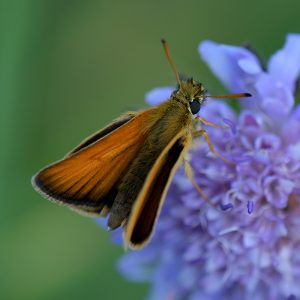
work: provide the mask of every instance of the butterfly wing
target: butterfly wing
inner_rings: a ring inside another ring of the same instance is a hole
[[[108,134],[112,132],[120,127],[129,121],[133,118],[139,114],[135,112],[130,112],[125,114],[97,132],[92,135],[80,143],[80,144],[67,154],[67,156],[70,156],[76,153],[82,149],[85,148],[90,145],[99,140]]]
[[[137,154],[146,137],[149,128],[144,128],[149,124],[148,119],[153,109],[149,109],[123,121],[118,120],[118,124],[112,124],[96,134],[98,140],[93,136],[78,146],[64,159],[48,166],[34,176],[32,182],[36,190],[51,200],[68,205],[72,208],[88,214],[106,214],[111,206],[113,202],[116,191],[116,186],[132,161]]]
[[[187,135],[185,130],[181,130],[169,143],[157,159],[150,171],[134,205],[125,228],[124,235],[124,241],[130,248],[137,249],[143,247],[149,240],[154,229],[157,218],[159,214],[171,180],[189,145],[191,141],[191,136]]]

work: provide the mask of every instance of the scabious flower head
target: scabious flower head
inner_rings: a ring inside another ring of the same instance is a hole
[[[250,299],[263,300],[300,299],[300,118],[300,106],[295,104],[294,96],[300,68],[300,35],[290,33],[283,48],[272,56],[267,67],[263,68],[255,54],[245,48],[218,44],[211,41],[203,41],[199,47],[199,52],[215,74],[231,92],[250,92],[254,96],[250,100],[240,100],[241,110],[237,113],[221,100],[210,100],[200,111],[201,116],[216,123],[226,122],[230,129],[206,128],[215,147],[225,157],[235,162],[235,165],[228,165],[213,155],[204,141],[196,140],[189,153],[189,157],[197,182],[217,208],[211,206],[203,200],[184,174],[184,168],[180,167],[174,178],[161,213],[154,237],[147,247],[137,252],[130,251],[120,259],[119,268],[122,274],[132,281],[148,281],[151,285],[149,299],[188,299],[192,300],[229,299]],[[147,94],[147,99],[150,104],[156,104],[169,97],[172,88],[168,87]]]

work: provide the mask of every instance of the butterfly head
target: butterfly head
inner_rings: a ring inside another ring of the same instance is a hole
[[[203,103],[206,97],[205,92],[206,94],[206,91],[203,85],[192,78],[187,78],[189,79],[180,80],[180,84],[178,90],[174,91],[172,95],[172,99],[179,101],[183,103],[187,106],[189,110],[192,114],[196,114],[200,111],[202,103]]]
[[[165,40],[162,38],[162,44],[168,60],[172,68],[176,78],[179,88],[173,92],[171,98],[184,104],[193,115],[197,114],[200,110],[203,102],[206,98],[218,98],[223,99],[228,98],[232,98],[251,97],[251,94],[247,93],[240,93],[227,95],[217,96],[206,95],[206,91],[202,84],[196,81],[191,78],[185,79],[181,79],[174,63],[171,58],[168,46]]]

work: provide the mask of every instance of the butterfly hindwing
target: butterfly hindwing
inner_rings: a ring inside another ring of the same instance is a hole
[[[191,137],[185,135],[184,130],[182,130],[173,138],[157,159],[150,171],[134,205],[125,228],[124,237],[125,243],[129,245],[132,248],[141,248],[148,242],[154,229],[156,221],[158,216],[171,180],[180,162],[181,162],[191,140]]]

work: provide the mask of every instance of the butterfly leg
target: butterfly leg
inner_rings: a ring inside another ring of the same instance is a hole
[[[193,135],[195,137],[199,136],[203,136],[205,139],[211,152],[215,154],[215,155],[221,159],[226,163],[232,165],[235,163],[233,162],[228,160],[224,157],[215,149],[211,140],[208,134],[205,130],[201,129],[194,132]]]
[[[185,159],[184,160],[185,173],[187,177],[190,181],[196,190],[205,201],[211,206],[215,208],[217,207],[212,203],[212,201],[211,200],[200,187],[197,183],[195,179],[193,170],[189,162]]]
[[[227,129],[230,128],[226,125],[219,125],[209,121],[202,117],[198,116],[195,119],[195,120],[200,122],[204,124],[212,127],[224,129]]]

